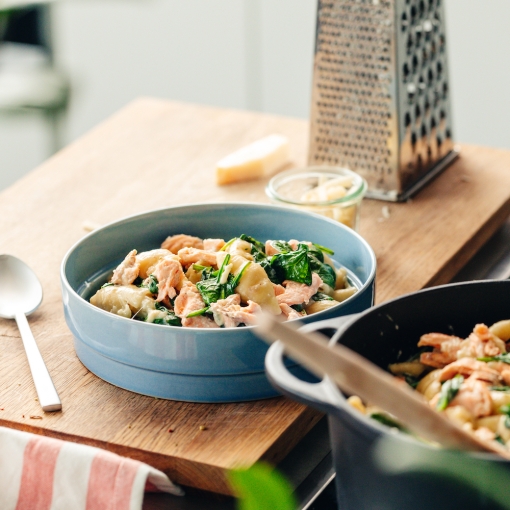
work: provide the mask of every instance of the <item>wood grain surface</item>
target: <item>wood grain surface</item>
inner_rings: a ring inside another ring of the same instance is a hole
[[[146,462],[162,470],[178,483],[225,494],[230,492],[224,476],[225,469],[235,466],[248,466],[261,459],[278,463],[319,419],[319,413],[285,398],[235,404],[194,404],[161,400],[137,395],[110,385],[90,373],[76,358],[71,335],[64,321],[59,278],[60,263],[68,249],[85,234],[83,222],[105,223],[146,210],[181,204],[218,201],[265,201],[264,180],[218,188],[215,183],[214,166],[216,161],[239,147],[271,133],[280,133],[290,137],[293,166],[306,163],[309,124],[304,120],[149,99],[135,101],[0,194],[0,252],[18,256],[33,268],[43,284],[44,298],[41,308],[28,319],[63,402],[62,413],[42,413],[38,404],[15,321],[0,319],[0,425],[102,447]],[[461,146],[461,158],[407,204],[393,204],[364,200],[360,232],[374,248],[378,259],[377,302],[432,285],[448,282],[510,214],[510,152],[479,147]]]

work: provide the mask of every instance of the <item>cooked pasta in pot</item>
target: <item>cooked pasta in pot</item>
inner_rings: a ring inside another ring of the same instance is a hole
[[[408,361],[389,365],[389,370],[398,377],[404,380],[422,394],[431,406],[439,412],[444,412],[447,417],[466,430],[471,432],[483,440],[495,440],[510,448],[510,320],[502,320],[488,327],[484,324],[477,324],[470,335],[465,339],[441,333],[430,333],[422,335],[417,345],[422,351]],[[347,401],[356,409],[383,422],[387,419],[387,425],[401,428],[392,418],[381,410],[373,408],[361,402],[357,396],[352,396]]]
[[[206,239],[180,234],[165,238],[160,248],[139,253],[133,248],[114,271],[110,279],[91,297],[90,302],[101,309],[128,318],[159,324],[188,327],[213,328],[256,324],[256,312],[262,310],[292,320],[327,309],[352,296],[358,290],[350,283],[345,268],[336,268],[329,256],[334,253],[327,248],[310,242],[270,240],[263,243],[245,234],[226,242],[222,239]]]

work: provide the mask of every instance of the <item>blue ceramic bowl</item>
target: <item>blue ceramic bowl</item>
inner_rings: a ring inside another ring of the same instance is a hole
[[[77,355],[87,368],[101,378],[117,386],[142,394],[163,398],[196,402],[233,402],[272,397],[278,394],[265,377],[264,362],[267,346],[252,333],[254,326],[229,329],[184,328],[144,323],[108,313],[90,304],[89,299],[106,280],[107,276],[134,247],[139,252],[157,248],[168,235],[184,233],[204,238],[213,237],[228,239],[245,233],[261,240],[293,238],[312,241],[335,250],[334,259],[347,268],[350,278],[360,288],[354,296],[332,308],[305,318],[304,323],[362,311],[373,305],[376,262],[372,249],[357,233],[339,223],[318,215],[281,207],[256,204],[229,203],[225,204],[201,204],[155,210],[120,220],[90,233],[71,248],[62,262],[61,279],[66,322],[73,334]],[[304,370],[290,361],[289,370],[302,378]]]

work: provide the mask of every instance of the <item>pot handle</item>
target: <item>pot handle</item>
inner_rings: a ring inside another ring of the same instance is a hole
[[[271,383],[288,396],[303,403],[317,408],[327,413],[334,409],[344,405],[345,400],[337,386],[326,376],[323,380],[317,383],[310,383],[299,379],[287,370],[283,360],[284,356],[284,345],[278,341],[270,346],[266,355],[265,362],[266,372]],[[306,325],[299,329],[306,332],[332,328],[337,330],[330,341],[336,343],[344,326],[356,319],[358,314],[316,322]]]
[[[333,383],[326,377],[321,381],[317,383],[309,383],[297,378],[287,370],[283,360],[284,356],[284,346],[279,340],[271,345],[266,355],[265,362],[266,372],[269,380],[279,391],[295,400],[307,405],[317,408],[326,413],[331,412],[331,409],[340,405],[343,399],[339,391]]]
[[[310,323],[302,326],[298,329],[303,332],[307,332],[318,331],[324,329],[332,329],[336,330],[330,339],[329,345],[333,345],[337,342],[343,331],[348,325],[357,320],[361,313],[357,313],[324,320]]]

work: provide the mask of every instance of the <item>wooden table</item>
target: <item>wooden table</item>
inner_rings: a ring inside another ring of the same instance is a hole
[[[168,473],[178,483],[228,495],[229,491],[223,475],[230,466],[250,465],[261,459],[278,463],[319,419],[319,413],[284,398],[237,404],[192,404],[159,400],[130,393],[101,381],[81,365],[74,352],[71,334],[64,321],[59,279],[60,262],[68,249],[85,234],[83,222],[105,223],[149,209],[195,202],[228,201],[266,201],[263,180],[220,188],[215,184],[214,163],[226,154],[254,140],[275,132],[289,136],[294,165],[305,165],[308,142],[308,123],[304,120],[140,98],[0,194],[0,253],[10,253],[24,260],[36,271],[46,292],[42,306],[29,320],[63,402],[63,413],[45,414],[40,411],[16,325],[11,321],[0,319],[0,425],[98,446],[148,462]],[[378,261],[376,301],[380,302],[431,285],[448,282],[505,220],[510,212],[510,151],[461,145],[461,157],[409,203],[395,204],[364,200],[360,232],[374,248]],[[200,431],[195,424],[206,423],[207,431]],[[30,419],[34,415],[43,415],[43,420]]]

